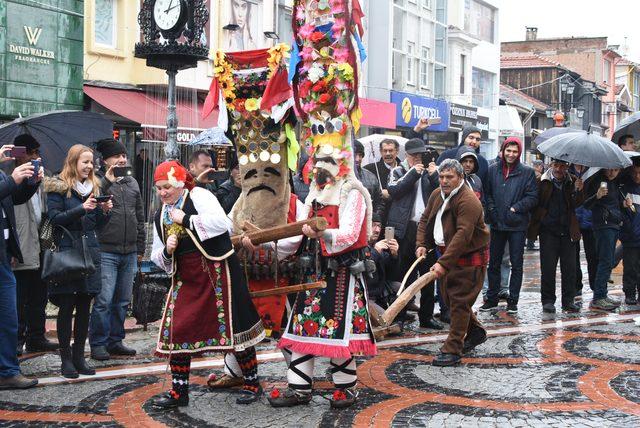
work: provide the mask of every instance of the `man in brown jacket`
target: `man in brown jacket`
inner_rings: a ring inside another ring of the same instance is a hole
[[[441,255],[431,269],[440,279],[441,293],[446,304],[450,309],[451,322],[449,335],[442,348],[440,354],[432,361],[434,366],[451,366],[459,363],[462,354],[468,352],[486,340],[486,332],[471,310],[481,290],[489,257],[488,246],[490,239],[489,230],[485,224],[482,206],[472,189],[465,183],[463,168],[457,160],[449,159],[442,162],[438,169],[440,188],[432,192],[418,226],[416,245],[416,256],[426,255],[428,249],[438,249]]]
[[[574,209],[584,202],[583,181],[568,173],[568,163],[560,160],[552,159],[550,168],[538,179],[538,203],[534,211],[529,225],[527,237],[531,240],[540,239],[541,297],[544,313],[555,313],[556,289],[556,272],[558,261],[560,259],[561,281],[562,309],[567,312],[579,312],[580,308],[574,303],[577,268],[576,247],[580,239],[580,228]]]

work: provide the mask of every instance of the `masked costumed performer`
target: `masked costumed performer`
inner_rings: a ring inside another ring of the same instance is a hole
[[[251,301],[245,279],[230,239],[231,223],[213,194],[204,189],[194,188],[186,169],[176,161],[167,161],[158,166],[154,175],[155,186],[163,205],[155,215],[152,260],[172,277],[172,286],[167,299],[155,354],[171,359],[172,388],[167,395],[153,402],[159,408],[170,408],[188,405],[190,361],[192,357],[210,351],[233,351],[240,365],[244,378],[243,394],[236,400],[240,405],[256,401],[262,391],[258,381],[256,352],[254,346],[266,336],[261,321]]]

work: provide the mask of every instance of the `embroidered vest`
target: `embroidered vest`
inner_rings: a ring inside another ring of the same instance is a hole
[[[201,241],[196,232],[190,231],[191,239],[195,239],[194,245],[202,252],[203,249],[205,253],[205,257],[210,258],[222,259],[226,258],[233,253],[233,245],[232,247],[230,236],[228,232],[222,234],[204,241]],[[162,219],[161,217],[162,209],[161,207],[156,213],[154,217],[154,223],[158,234],[159,235],[164,244],[166,239],[163,228]],[[189,194],[187,196],[183,206],[183,210],[185,213],[193,216],[198,214],[198,213]]]
[[[327,229],[336,229],[340,227],[339,216],[339,207],[336,205],[328,205],[326,206],[320,206],[315,212],[313,208],[310,211],[309,218],[318,217],[324,217],[327,221]],[[347,253],[356,250],[367,247],[367,233],[366,231],[367,227],[366,220],[362,224],[358,238],[354,244],[340,252],[331,254],[327,253],[326,246],[323,240],[320,240],[322,255],[326,257],[333,257]]]

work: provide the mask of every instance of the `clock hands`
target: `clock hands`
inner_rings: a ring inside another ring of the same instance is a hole
[[[173,0],[170,0],[170,2],[168,8],[164,11],[166,15],[172,8],[173,10],[172,4],[173,6]]]
[[[176,4],[176,5],[171,7],[164,12],[167,13],[173,9],[179,7],[180,5],[181,4]]]

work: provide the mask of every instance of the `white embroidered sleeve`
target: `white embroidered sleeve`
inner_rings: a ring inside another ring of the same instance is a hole
[[[154,232],[151,258],[152,262],[165,271],[168,275],[172,275],[173,271],[173,262],[171,258],[166,259],[164,252],[165,248],[164,244],[159,236],[155,227],[153,227],[153,234]]]
[[[206,189],[198,188],[194,188],[191,192],[191,198],[198,213],[199,214],[190,216],[190,229],[195,232],[201,241],[209,239],[227,232],[232,233],[233,227],[231,220],[225,213],[215,196]]]
[[[339,223],[340,225],[338,229],[328,229],[325,233],[324,240],[327,252],[331,255],[342,251],[353,245],[358,240],[366,214],[366,203],[364,198],[360,192],[354,189],[349,192],[345,206],[339,208]]]
[[[303,234],[278,241],[278,259],[282,260],[295,253],[298,249],[303,238]],[[296,221],[306,220],[308,217],[310,208],[298,200],[296,206]],[[266,244],[270,250],[275,250],[275,245],[274,241]]]

